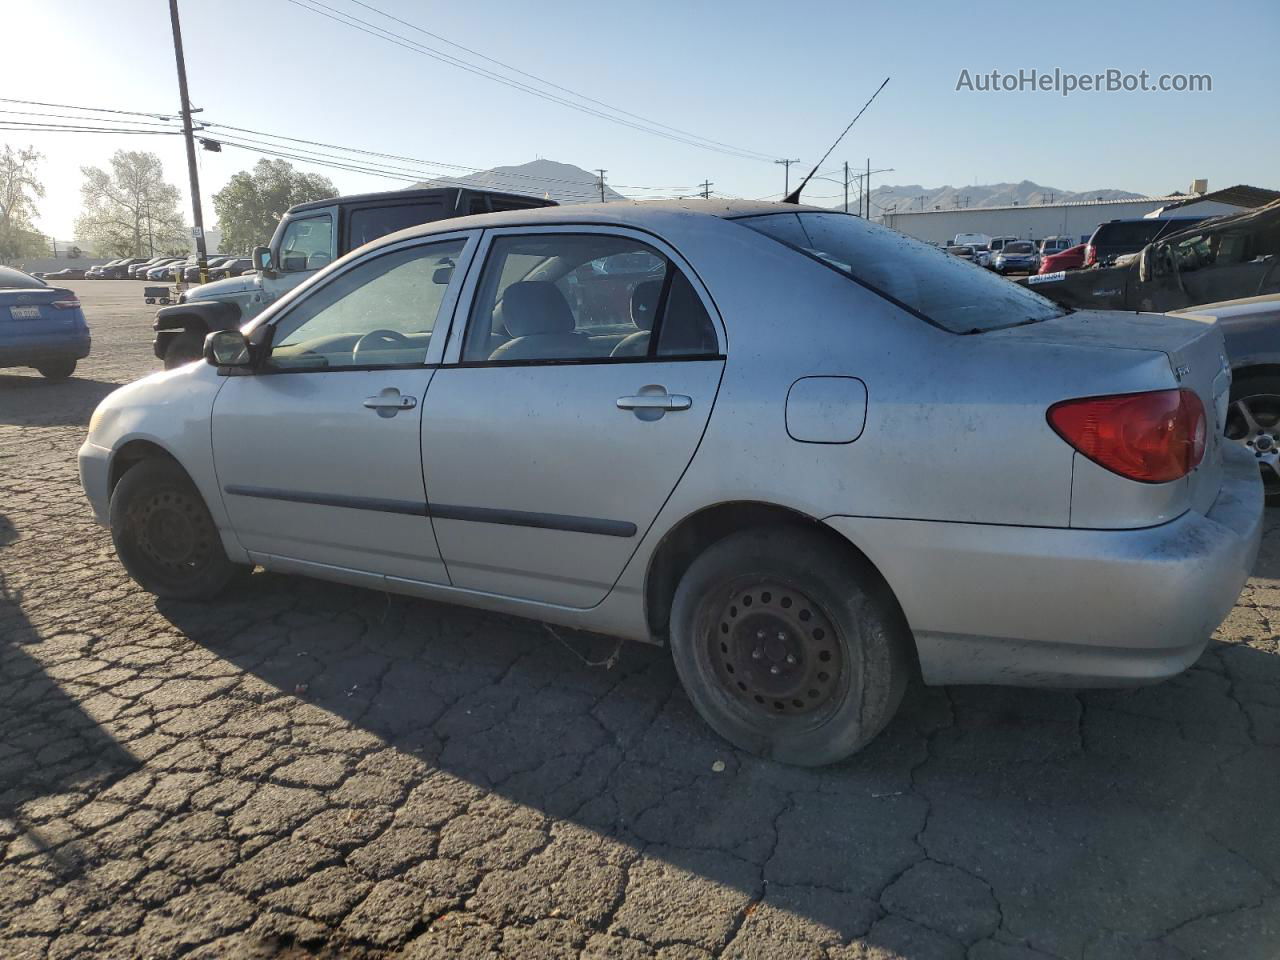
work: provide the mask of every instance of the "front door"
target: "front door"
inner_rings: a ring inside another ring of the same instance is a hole
[[[435,531],[454,586],[572,607],[589,607],[604,599],[694,455],[714,404],[723,366],[712,302],[696,289],[674,253],[645,235],[581,228],[487,231],[483,270],[468,285],[469,318],[464,335],[459,322],[446,360],[429,387],[423,418],[423,461]]]
[[[419,445],[423,402],[443,345],[434,335],[439,321],[442,340],[474,239],[466,234],[402,244],[350,264],[270,320],[274,328],[270,353],[250,375],[228,377],[214,404],[212,437],[218,481],[236,535],[259,563],[280,569],[308,570],[307,565],[320,565],[326,575],[396,576],[434,583],[448,583],[427,512]]]

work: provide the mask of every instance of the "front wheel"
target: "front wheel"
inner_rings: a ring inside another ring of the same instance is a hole
[[[1264,486],[1266,505],[1270,507],[1280,506],[1280,376],[1267,374],[1253,375],[1242,371],[1233,382],[1225,430],[1226,437],[1242,446],[1257,460]]]
[[[815,766],[839,761],[860,749],[881,731],[898,708],[910,670],[910,632],[887,586],[873,568],[814,532],[782,527],[743,531],[714,544],[693,562],[677,588],[671,615],[671,644],[676,668],[692,704],[714,730],[738,747],[764,757],[796,765]]]
[[[147,459],[127,471],[112,492],[109,508],[112,538],[120,560],[131,577],[146,590],[161,598],[191,600],[212,598],[249,569],[231,562],[223,549],[220,535],[198,490],[177,463],[161,458]]]
[[[169,370],[202,359],[203,355],[204,336],[197,332],[191,331],[185,331],[172,337],[165,351],[164,362],[164,369]]]

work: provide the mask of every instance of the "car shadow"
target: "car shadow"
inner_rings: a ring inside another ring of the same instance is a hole
[[[65,381],[49,381],[33,371],[29,374],[0,373],[0,425],[38,426],[66,426],[87,425],[89,416],[100,401],[123,384],[73,376]]]
[[[99,791],[140,766],[139,761],[110,736],[64,687],[64,677],[50,675],[50,664],[72,659],[90,638],[72,635],[44,637],[23,611],[23,591],[9,582],[0,567],[0,729],[6,732],[0,747],[0,846],[8,863],[39,857],[64,880],[80,876],[82,868],[72,843],[83,831],[64,815],[75,806],[65,800]],[[17,540],[18,532],[7,517],[0,513],[0,552]],[[45,645],[55,649],[51,654],[37,658],[31,651]]]
[[[1273,690],[1280,681],[1280,658],[1265,625],[1229,643],[1213,642],[1193,669],[1166,683],[1137,689],[1077,692],[983,687],[930,689],[914,683],[892,725],[861,753],[841,764],[816,770],[786,766],[738,752],[708,730],[683,696],[667,651],[450,606],[260,572],[233,596],[215,605],[161,604],[161,613],[186,635],[272,686],[377,737],[432,776],[445,775],[616,841],[644,860],[664,863],[690,910],[713,909],[706,888],[734,891],[739,926],[762,902],[913,959],[939,955],[927,897],[958,889],[966,944],[993,933],[1056,955],[1079,955],[1103,930],[1117,956],[1201,916],[1255,902],[1280,882],[1280,838],[1267,813],[1280,787],[1274,748],[1280,741]],[[1264,551],[1256,576],[1280,579],[1280,553]]]

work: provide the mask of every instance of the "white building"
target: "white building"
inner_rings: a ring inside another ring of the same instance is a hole
[[[1163,197],[1039,204],[1027,206],[999,206],[886,213],[881,219],[884,224],[909,235],[929,242],[943,244],[964,233],[1038,240],[1048,236],[1067,236],[1077,243],[1086,241],[1098,224],[1109,220],[1151,217],[1211,216],[1251,209],[1280,198],[1280,192],[1242,185],[1210,193],[1205,190],[1205,181],[1195,181],[1199,191]]]

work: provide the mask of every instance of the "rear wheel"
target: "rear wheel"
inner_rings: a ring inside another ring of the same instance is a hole
[[[1267,374],[1253,375],[1243,372],[1237,376],[1232,387],[1225,431],[1227,438],[1243,446],[1257,460],[1262,476],[1267,506],[1280,506],[1280,376]]]
[[[695,560],[677,587],[671,615],[671,644],[678,673],[695,708],[712,728],[741,749],[786,763],[814,766],[838,761],[860,749],[881,731],[897,710],[910,670],[909,631],[886,585],[875,570],[813,532],[781,527],[741,532],[716,543]]]
[[[113,490],[109,506],[112,536],[119,558],[131,577],[148,592],[169,599],[205,599],[215,596],[238,576],[249,573],[249,568],[232,563],[226,555],[216,527],[197,489],[179,466],[165,458],[148,459],[128,470]]]
[[[64,380],[72,376],[77,366],[77,361],[73,359],[61,359],[44,362],[36,367],[37,371],[45,378],[51,380]]]
[[[165,351],[164,366],[166,370],[171,369],[202,359],[203,355],[204,336],[197,332],[187,330],[172,337]]]

